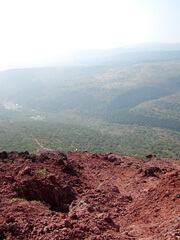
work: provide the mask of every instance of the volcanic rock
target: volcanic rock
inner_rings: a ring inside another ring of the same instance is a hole
[[[13,152],[9,153],[5,152],[0,152],[0,239],[14,240],[17,239],[29,239],[42,240],[55,239],[70,240],[85,239],[89,240],[132,239],[157,239],[161,240],[168,239],[179,239],[180,235],[180,160],[176,159],[160,159],[153,156],[144,159],[119,155],[111,153],[107,154],[102,154],[76,151],[67,153],[53,152],[49,152],[38,155],[25,152]]]
[[[6,151],[2,151],[4,152],[0,152],[0,159],[3,159],[1,160],[6,159],[8,158],[8,155]]]

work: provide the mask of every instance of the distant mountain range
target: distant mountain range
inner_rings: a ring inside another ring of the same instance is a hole
[[[85,66],[92,65],[101,64],[107,61],[110,61],[117,60],[119,57],[121,61],[122,59],[123,58],[127,56],[125,55],[130,55],[130,57],[132,53],[136,53],[141,52],[141,56],[142,55],[146,52],[146,53],[151,52],[157,52],[172,51],[172,52],[176,51],[180,51],[180,43],[143,43],[139,44],[131,45],[123,47],[104,50],[103,49],[99,49],[85,50],[87,49],[82,50],[78,50],[73,52],[64,60],[56,61],[57,66],[60,65],[66,65]]]

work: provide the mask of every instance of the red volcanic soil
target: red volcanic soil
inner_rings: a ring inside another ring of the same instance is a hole
[[[58,152],[44,153],[38,156],[27,152],[21,153],[13,152],[9,153],[3,152],[0,153],[0,239],[37,239],[50,240],[57,239],[66,240],[85,239],[90,240],[127,239],[131,240],[138,239],[144,240],[157,239],[167,240],[174,239],[180,239],[180,160],[174,159],[160,159],[150,155],[143,159],[111,154],[98,154],[85,152],[74,152],[62,153]]]

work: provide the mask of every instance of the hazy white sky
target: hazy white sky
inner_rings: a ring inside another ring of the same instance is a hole
[[[77,48],[96,48],[112,48],[142,42],[180,42],[180,0],[0,0],[0,70],[15,67],[39,66],[44,64],[48,61]]]

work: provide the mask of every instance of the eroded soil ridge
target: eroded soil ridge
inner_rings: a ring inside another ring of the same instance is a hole
[[[80,152],[77,151],[64,153],[60,152],[48,152],[37,155],[26,152],[0,152],[0,239],[41,239],[45,240],[52,239],[72,240],[79,239],[97,240],[120,239],[145,239],[165,239],[172,240],[180,239],[180,160],[176,159],[160,159],[153,155],[149,155],[144,159],[119,155],[110,153],[104,154],[90,153],[86,151]]]

